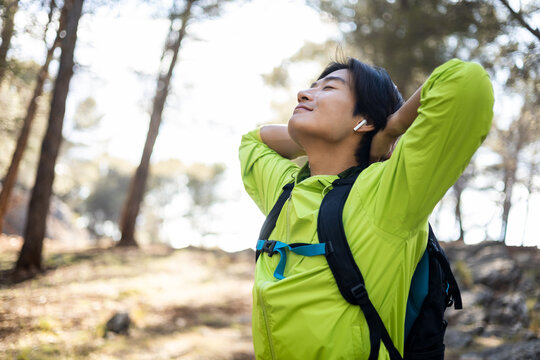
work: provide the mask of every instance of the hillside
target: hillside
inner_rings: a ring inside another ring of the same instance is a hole
[[[45,258],[49,271],[32,280],[10,285],[6,277],[1,279],[0,302],[0,353],[11,359],[253,359],[251,340],[251,288],[254,264],[252,250],[237,253],[191,248],[175,250],[160,246],[132,250],[101,248],[71,250],[64,244],[47,241]],[[448,312],[449,324],[446,340],[448,359],[474,360],[481,359],[539,359],[540,355],[540,255],[539,249],[506,247],[497,243],[485,243],[473,246],[452,243],[444,245],[461,283],[465,310]],[[119,335],[109,332],[104,337],[107,320],[116,312],[128,312],[133,322],[127,335]],[[0,241],[0,270],[8,269],[20,245],[20,238],[1,236]]]
[[[61,249],[52,240],[45,244],[47,266],[56,268],[32,280],[8,286],[4,277],[0,295],[0,354],[7,359],[232,359],[252,359],[250,316],[251,312],[251,288],[253,268],[253,252],[230,254],[224,252],[191,248],[175,251],[162,247],[129,250],[121,249],[90,249],[74,252]],[[128,312],[133,322],[127,337],[109,332],[104,338],[106,321],[116,312]],[[4,237],[0,239],[0,266],[5,270],[15,258],[18,241]]]

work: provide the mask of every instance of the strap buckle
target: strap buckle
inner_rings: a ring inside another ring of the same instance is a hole
[[[261,250],[263,252],[264,252],[268,253],[268,257],[273,257],[271,256],[277,252],[273,250],[276,244],[276,241],[274,240],[266,240]]]
[[[366,288],[365,289],[365,284],[361,283],[361,284],[354,286],[356,287],[351,288],[351,292],[354,297],[358,302],[359,305],[364,305],[370,303],[370,302]]]

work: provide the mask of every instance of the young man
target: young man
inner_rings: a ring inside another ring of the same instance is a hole
[[[364,64],[354,58],[347,62],[330,64],[311,87],[298,93],[298,103],[287,126],[266,125],[243,136],[240,148],[241,170],[245,188],[264,214],[268,214],[287,183],[294,182],[294,187],[280,214],[270,238],[287,244],[296,243],[318,244],[317,217],[321,202],[335,179],[358,175],[343,210],[343,224],[351,252],[364,278],[367,291],[397,350],[403,355],[405,336],[404,325],[407,299],[412,276],[425,249],[428,235],[428,218],[434,207],[461,174],[489,131],[492,117],[493,94],[489,77],[481,66],[453,59],[438,67],[420,89],[402,106],[401,96],[385,70]],[[263,253],[258,257],[253,294],[253,340],[257,359],[367,359],[370,353],[370,332],[360,307],[348,303],[341,294],[324,256],[303,256],[289,251],[282,276],[274,276],[281,256]],[[302,169],[288,159],[307,154],[308,162]],[[387,351],[381,343],[378,359],[390,358]],[[391,157],[380,163],[391,150],[400,136]]]

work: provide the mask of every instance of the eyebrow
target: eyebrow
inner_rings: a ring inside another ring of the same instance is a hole
[[[328,76],[316,82],[313,82],[310,87],[311,88],[315,87],[319,81],[323,82],[327,82],[332,80],[336,80],[341,82],[346,85],[347,85],[347,83],[343,78],[336,76]]]

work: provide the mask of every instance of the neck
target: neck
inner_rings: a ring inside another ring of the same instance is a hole
[[[319,143],[319,146],[306,147],[306,151],[309,161],[311,176],[318,175],[336,175],[354,166],[358,165],[355,158],[354,151],[354,147],[346,146],[347,144],[328,146],[322,146]]]

